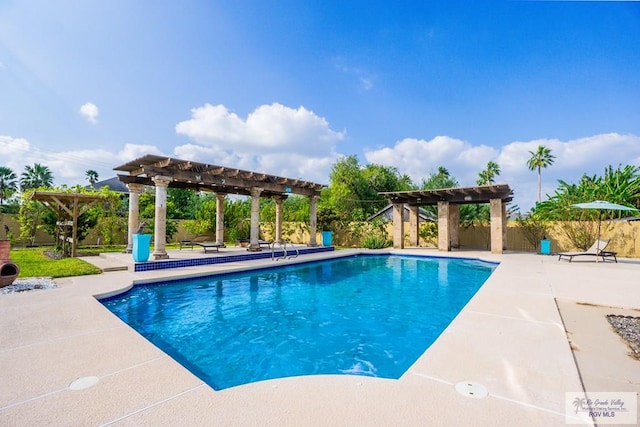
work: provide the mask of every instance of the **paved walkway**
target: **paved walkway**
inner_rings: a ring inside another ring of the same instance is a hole
[[[128,288],[132,283],[274,265],[268,260],[138,273],[115,271],[98,275],[61,279],[57,289],[0,295],[0,425],[15,426],[52,425],[177,425],[279,425],[290,426],[342,425],[347,426],[412,425],[565,426],[565,392],[594,391],[640,391],[640,362],[627,357],[628,348],[608,326],[604,313],[638,314],[640,307],[640,263],[626,260],[620,263],[560,262],[554,257],[525,254],[492,255],[486,252],[454,252],[452,256],[477,257],[502,263],[441,336],[399,380],[352,376],[315,376],[278,379],[215,391],[116,318],[95,299],[94,295],[112,295]],[[463,384],[472,384],[470,390],[488,390],[485,398],[470,398],[455,390]],[[288,262],[338,256],[358,252],[349,250],[306,256]],[[93,378],[98,384],[79,390],[69,388],[78,378]],[[442,255],[435,250],[406,250],[393,252]]]

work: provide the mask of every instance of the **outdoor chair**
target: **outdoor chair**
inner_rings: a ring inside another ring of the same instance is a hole
[[[179,248],[181,251],[183,247],[189,247],[193,248],[193,246],[210,240],[210,237],[206,235],[200,235],[192,239],[186,240],[180,240],[179,243]]]
[[[608,246],[609,240],[598,239],[594,243],[590,248],[583,252],[558,252],[559,257],[558,260],[567,259],[570,263],[574,257],[585,256],[592,256],[596,257],[601,257],[604,263],[607,258],[612,258],[617,264],[617,252],[607,251],[603,250]]]
[[[219,248],[224,246],[224,244],[216,242],[208,242],[204,241],[206,242],[195,242],[192,244],[197,245],[202,247],[205,253],[208,253],[209,251],[213,251],[215,248],[215,252],[219,252]]]
[[[240,246],[245,247],[250,245],[250,239],[236,239],[236,246]],[[273,242],[260,239],[259,238],[258,243],[260,247],[270,247]]]

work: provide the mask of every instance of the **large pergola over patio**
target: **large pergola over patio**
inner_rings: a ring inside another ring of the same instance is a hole
[[[166,208],[167,188],[170,187],[215,192],[217,200],[216,223],[216,242],[224,245],[224,200],[228,193],[251,196],[251,230],[249,251],[260,251],[259,236],[259,201],[261,197],[272,197],[276,204],[276,217],[275,238],[276,242],[282,242],[283,201],[291,194],[305,195],[310,198],[310,237],[309,246],[316,246],[317,202],[324,185],[298,179],[287,178],[268,174],[149,154],[117,167],[114,170],[128,173],[117,177],[129,187],[130,200],[129,205],[128,243],[127,252],[132,250],[132,235],[138,227],[139,216],[138,211],[139,196],[145,185],[156,187],[156,198],[154,228],[154,250],[153,254],[156,259],[168,258],[166,250]]]
[[[394,248],[404,248],[404,234],[403,205],[408,204],[410,213],[409,245],[414,246],[419,246],[419,234],[418,207],[438,205],[438,250],[443,251],[449,251],[453,248],[459,248],[459,205],[466,204],[488,203],[490,207],[491,252],[501,254],[506,247],[506,222],[507,218],[506,209],[506,203],[512,200],[513,192],[507,184],[467,187],[427,190],[388,192],[378,193],[388,197],[393,206],[393,215],[394,231],[393,236]]]

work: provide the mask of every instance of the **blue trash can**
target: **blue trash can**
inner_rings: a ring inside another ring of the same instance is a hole
[[[546,255],[550,255],[551,251],[551,241],[547,239],[544,239],[540,241],[540,253]]]

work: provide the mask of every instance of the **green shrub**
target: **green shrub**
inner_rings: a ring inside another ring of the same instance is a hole
[[[380,234],[372,234],[365,236],[362,244],[364,248],[371,249],[379,249],[388,247],[390,244],[389,240],[384,236]]]
[[[516,219],[516,224],[520,229],[526,241],[534,247],[536,251],[540,249],[540,241],[546,238],[548,233],[548,225],[547,221],[540,219],[535,216],[531,216],[526,218],[518,217]]]
[[[422,221],[419,226],[419,236],[423,241],[428,242],[432,244],[437,245],[438,230],[438,225],[436,222]]]

